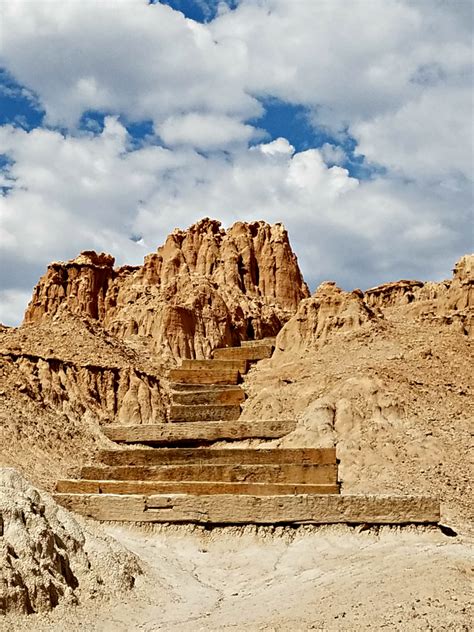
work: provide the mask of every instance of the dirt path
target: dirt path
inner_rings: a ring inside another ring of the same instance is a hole
[[[89,602],[80,608],[65,610],[59,608],[47,617],[34,616],[21,620],[0,622],[2,632],[34,631],[131,632],[221,630],[255,631],[336,630],[469,630],[473,618],[474,552],[473,539],[459,536],[451,539],[435,529],[407,528],[385,528],[363,532],[347,527],[302,528],[294,530],[219,529],[208,531],[179,528],[148,531],[107,525],[105,529],[141,558],[148,570],[135,589],[120,603]]]

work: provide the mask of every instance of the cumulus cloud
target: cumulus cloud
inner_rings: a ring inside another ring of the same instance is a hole
[[[347,156],[345,151],[340,146],[334,145],[330,143],[324,143],[320,149],[321,154],[323,158],[327,164],[336,165],[342,164],[347,161]]]
[[[113,4],[91,0],[65,0],[59,3],[42,2],[28,3],[8,1],[0,4],[0,61],[20,82],[36,92],[44,105],[49,123],[73,127],[86,109],[121,113],[133,121],[149,119],[158,123],[179,111],[194,110],[250,117],[262,111],[258,101],[243,90],[241,78],[247,65],[246,49],[235,40],[216,42],[208,28],[185,18],[183,14],[162,4],[148,4],[147,0],[123,0]]]
[[[3,259],[0,271],[2,318],[17,321],[28,290],[50,260],[71,258],[84,248],[111,251],[120,262],[138,263],[176,226],[184,227],[207,214],[229,224],[238,219],[284,221],[311,286],[326,278],[334,278],[346,287],[370,285],[396,277],[445,277],[455,259],[473,246],[467,226],[472,222],[472,121],[470,3],[429,0],[352,1],[348,12],[346,0],[241,0],[234,11],[222,5],[214,21],[201,25],[160,3],[148,4],[147,0],[123,0],[113,5],[94,0],[27,3],[10,1],[0,3],[0,63],[46,112],[45,127],[28,131],[9,125],[0,126],[0,152],[9,158],[0,171],[0,239]],[[317,133],[326,132],[322,146],[299,151],[284,135],[268,143],[257,128],[267,96],[303,107]],[[134,144],[125,126],[132,122],[151,121],[156,135]],[[104,125],[81,130],[78,121],[92,111],[109,112]],[[354,178],[347,169],[355,151],[369,179]]]
[[[186,145],[204,150],[213,150],[221,148],[229,149],[229,146],[242,143],[246,144],[253,138],[258,138],[259,132],[250,125],[245,125],[229,116],[190,113],[186,115],[170,117],[157,127],[157,132],[166,144],[172,146]]]
[[[444,87],[436,86],[427,90],[418,98],[405,104],[396,112],[389,115],[383,115],[353,126],[353,133],[358,142],[358,152],[365,155],[369,160],[375,161],[406,177],[435,181],[447,184],[461,178],[467,180],[472,179],[473,160],[472,87],[466,86],[455,86],[448,90]]]
[[[8,290],[0,290],[0,324],[17,324],[23,313],[27,304],[31,297],[31,291],[24,291],[13,289]]]

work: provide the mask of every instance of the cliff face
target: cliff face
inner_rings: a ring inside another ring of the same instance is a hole
[[[432,324],[437,325],[448,326],[466,336],[474,336],[474,255],[465,255],[455,265],[452,279],[439,283],[403,280],[385,284],[369,289],[364,293],[359,290],[344,292],[333,283],[323,283],[311,297],[301,302],[296,313],[284,326],[277,337],[277,355],[282,352],[291,352],[299,354],[308,349],[319,347],[330,337],[338,333],[347,334],[365,330],[375,334],[387,326],[387,322],[395,320],[408,321],[428,327]]]
[[[365,303],[363,294],[359,289],[352,292],[344,292],[332,282],[322,283],[312,297],[302,301],[296,314],[283,328],[277,338],[277,354],[288,350],[299,353],[323,343],[329,337],[336,332],[345,333],[359,330],[365,326],[373,327],[383,320]]]
[[[398,308],[406,307],[407,312],[412,318],[416,318],[427,323],[434,321],[453,326],[463,333],[470,336],[474,335],[474,255],[464,255],[455,265],[452,279],[444,281],[440,283],[412,281],[399,281],[378,286],[365,291],[365,300],[368,306],[381,309]]]
[[[65,309],[77,315],[96,319],[108,331],[123,340],[143,339],[158,353],[175,357],[196,358],[208,357],[213,348],[249,339],[276,335],[286,321],[296,312],[299,302],[310,294],[300,272],[285,229],[281,224],[271,225],[264,222],[245,223],[237,222],[226,232],[217,221],[204,219],[185,231],[175,230],[156,252],[146,257],[143,266],[114,268],[114,259],[108,255],[85,252],[71,262],[51,264],[35,289],[32,300],[25,314],[25,323],[36,323]]]

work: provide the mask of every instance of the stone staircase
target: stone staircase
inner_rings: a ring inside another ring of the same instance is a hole
[[[277,439],[295,429],[295,421],[239,421],[245,394],[239,383],[251,364],[272,355],[274,338],[244,343],[239,347],[215,349],[212,360],[183,360],[181,366],[170,371],[171,405],[167,424],[104,427],[104,432],[111,441],[126,445],[118,449],[101,451],[98,456],[100,464],[82,467],[79,479],[58,480],[55,499],[68,509],[99,520],[142,522],[224,524],[375,523],[436,523],[439,519],[439,503],[430,499],[413,497],[361,496],[341,495],[335,448],[267,449],[264,444],[254,448],[233,447],[230,442],[247,439]],[[225,448],[212,445],[220,441],[227,442]]]

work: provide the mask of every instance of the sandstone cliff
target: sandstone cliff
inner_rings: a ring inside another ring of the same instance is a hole
[[[332,282],[326,282],[319,287],[312,297],[302,301],[295,316],[284,326],[277,338],[276,355],[287,350],[296,353],[301,353],[322,343],[332,334],[338,332],[346,333],[358,330],[365,326],[375,325],[381,318],[365,303],[363,294],[359,289],[352,292],[344,292]]]
[[[392,307],[408,306],[411,317],[426,321],[438,321],[443,324],[455,326],[462,332],[468,335],[474,335],[474,254],[463,256],[456,264],[453,271],[453,278],[439,283],[414,281],[405,280],[381,285],[370,289],[365,292],[365,302],[371,307],[377,307],[383,310]]]
[[[409,280],[402,280],[385,284],[369,289],[364,293],[359,290],[344,292],[331,282],[323,283],[311,297],[301,301],[297,313],[284,325],[277,338],[276,355],[286,352],[293,353],[302,353],[306,350],[318,347],[334,334],[362,333],[369,330],[376,331],[388,325],[387,316],[392,313],[396,320],[397,312],[402,319],[423,323],[428,326],[435,323],[450,327],[468,336],[474,335],[474,255],[465,255],[455,265],[452,279],[438,283]]]
[[[65,308],[74,314],[95,319],[108,331],[120,339],[141,341],[158,353],[176,358],[205,358],[216,347],[235,344],[242,340],[276,335],[286,321],[295,313],[301,299],[309,295],[289,243],[287,232],[281,224],[270,225],[264,222],[245,223],[237,222],[226,232],[217,221],[204,219],[185,231],[175,230],[157,252],[146,257],[143,266],[114,268],[114,259],[109,255],[84,252],[76,259],[65,263],[53,263],[35,288],[32,300],[25,315],[25,323],[37,323]]]

